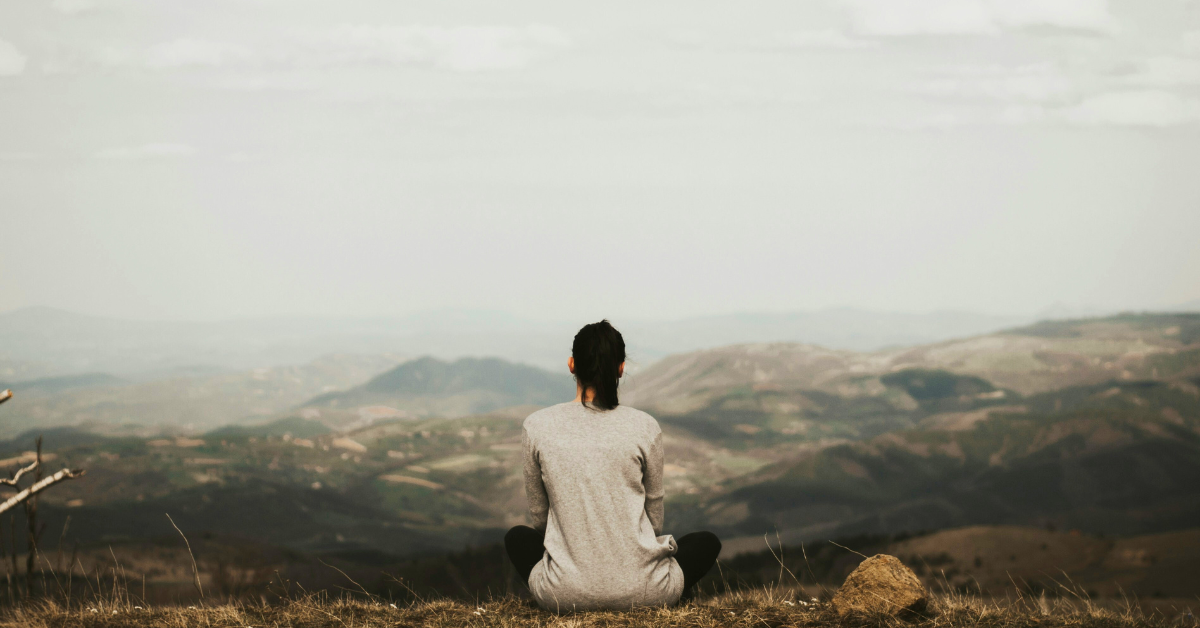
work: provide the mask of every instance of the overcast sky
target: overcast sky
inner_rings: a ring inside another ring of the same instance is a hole
[[[716,313],[851,306],[904,311],[959,309],[1008,314],[1033,312],[1056,303],[1105,308],[1153,308],[1200,300],[1200,0],[852,0],[593,2],[209,0],[33,0],[0,3],[0,312],[33,304],[136,318],[205,319],[283,314],[371,316],[447,307],[485,308],[536,318],[677,317]]]

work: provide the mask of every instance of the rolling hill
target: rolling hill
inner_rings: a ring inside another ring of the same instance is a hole
[[[1200,520],[1200,401],[1196,387],[1156,382],[1116,383],[1070,388],[1020,399],[1020,404],[931,413],[914,428],[892,432],[866,440],[831,446],[800,458],[772,465],[731,482],[698,513],[693,525],[714,525],[732,536],[760,536],[763,529],[779,529],[788,541],[857,534],[908,532],[981,524],[1044,525],[1048,523],[1095,533],[1142,534],[1185,528]]]
[[[863,533],[889,533],[985,523],[1040,524],[1050,522],[1091,531],[1128,534],[1170,530],[1200,519],[1200,419],[1200,315],[1166,313],[1047,323],[976,338],[868,355],[790,344],[734,346],[674,356],[635,375],[622,399],[652,412],[661,422],[764,462],[759,469],[710,489],[701,496],[678,498],[673,520],[682,527],[712,527],[730,536],[759,537],[764,530],[778,530],[790,540]]]
[[[327,355],[304,365],[256,368],[251,370],[175,377],[138,382],[125,380],[104,374],[59,377],[10,383],[15,395],[0,412],[0,437],[11,437],[30,429],[47,429],[63,426],[75,426],[106,434],[139,434],[148,438],[160,433],[203,432],[223,425],[267,421],[320,393],[354,386],[395,365],[398,360],[395,356],[363,355]]]
[[[408,416],[437,416],[452,417],[486,413],[506,407],[531,404],[544,406],[571,399],[576,391],[574,381],[568,373],[560,374],[495,358],[463,358],[449,363],[429,356],[401,364],[352,389],[318,396],[303,405],[309,407],[335,411],[370,406],[394,407]]]
[[[670,356],[633,375],[622,392],[630,404],[671,413],[685,412],[706,405],[711,399],[737,389],[762,390],[805,389],[847,396],[873,395],[884,390],[873,383],[880,376],[893,371],[915,368],[939,370],[980,377],[996,386],[1027,394],[1074,385],[1093,384],[1115,379],[1164,379],[1200,375],[1200,314],[1131,314],[1099,319],[1047,322],[992,334],[913,347],[869,353],[832,350],[807,344],[777,343],[727,346]]]

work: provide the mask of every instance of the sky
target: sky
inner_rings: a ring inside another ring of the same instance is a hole
[[[948,309],[1020,315],[1057,306],[1151,310],[1200,299],[1200,0],[847,0],[606,2],[602,3],[339,0],[40,0],[0,3],[0,311],[36,305],[128,318],[203,320],[284,315],[362,317],[451,308],[496,310],[536,319],[628,317],[647,319],[847,306],[912,313]]]

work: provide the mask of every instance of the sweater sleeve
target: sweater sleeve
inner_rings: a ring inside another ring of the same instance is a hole
[[[540,462],[535,448],[530,438],[527,430],[522,428],[522,443],[524,463],[524,480],[532,527],[538,530],[546,530],[549,505],[549,499],[542,478]]]
[[[645,494],[645,510],[656,536],[660,536],[663,532],[664,510],[663,502],[665,494],[663,484],[663,472],[664,456],[662,446],[662,435],[657,429],[644,461],[643,476],[643,483]]]

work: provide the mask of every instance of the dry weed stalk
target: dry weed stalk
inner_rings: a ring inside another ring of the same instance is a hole
[[[191,562],[193,575],[193,582],[202,600],[204,597],[203,588],[199,577],[197,564],[189,542],[186,536],[175,523],[169,514],[165,514],[172,525],[184,540],[186,545]]]

